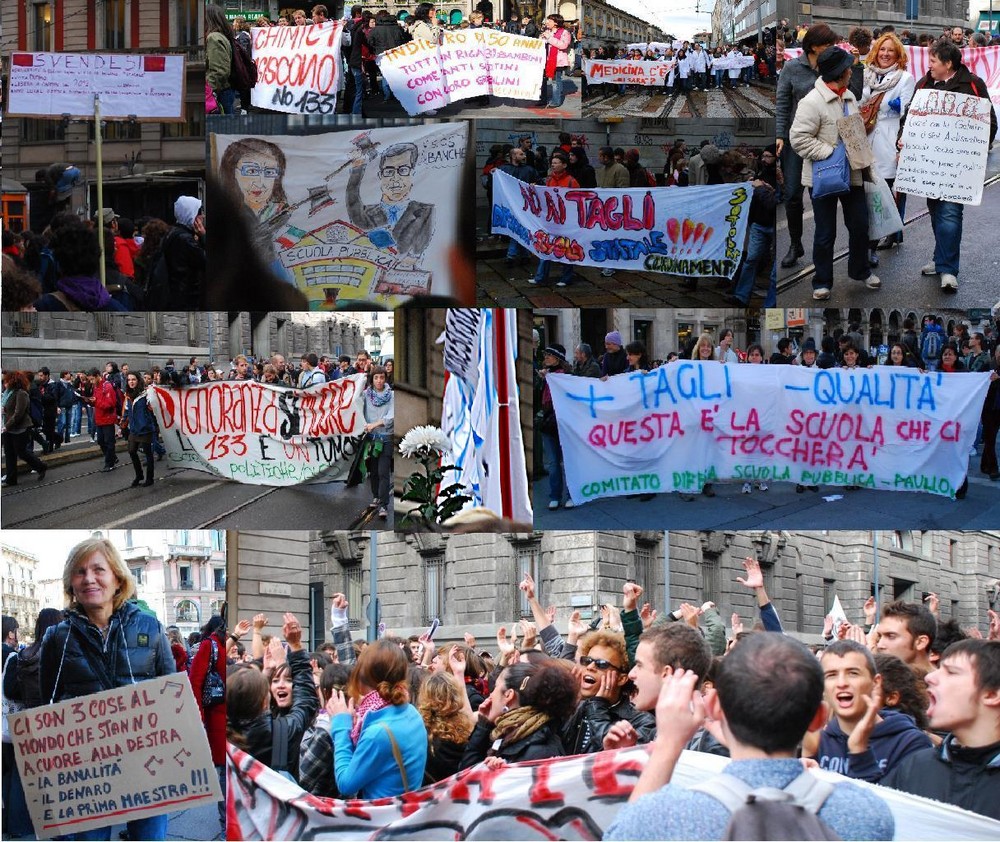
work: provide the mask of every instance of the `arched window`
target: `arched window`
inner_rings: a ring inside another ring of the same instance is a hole
[[[191,623],[200,624],[200,613],[198,604],[191,600],[181,600],[177,605],[175,610],[176,614],[175,620],[179,623]]]

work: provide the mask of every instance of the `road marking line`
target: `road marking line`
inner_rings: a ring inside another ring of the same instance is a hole
[[[215,488],[217,484],[213,483],[209,483],[184,494],[159,503],[103,526],[102,529],[112,529],[128,522],[137,517],[152,513],[190,498],[211,489]]]

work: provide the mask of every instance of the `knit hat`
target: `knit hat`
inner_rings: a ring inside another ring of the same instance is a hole
[[[839,79],[854,63],[853,55],[836,46],[830,46],[819,56],[817,64],[823,82],[833,82]]]
[[[563,361],[566,361],[566,351],[564,346],[558,343],[553,343],[545,348],[543,353],[546,355],[551,355],[556,357]]]
[[[620,347],[624,345],[620,331],[612,331],[606,334],[605,341],[606,344],[613,344]]]
[[[811,337],[805,339],[801,348],[801,353],[806,353],[804,352],[810,351],[815,353],[817,349],[816,348],[815,340]]]

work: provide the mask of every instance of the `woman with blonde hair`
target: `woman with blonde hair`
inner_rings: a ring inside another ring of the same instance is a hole
[[[864,70],[864,84],[860,107],[875,160],[874,168],[892,189],[895,180],[898,152],[896,146],[901,117],[906,110],[915,90],[915,78],[907,71],[908,57],[902,42],[892,33],[885,33],[872,44]],[[902,231],[884,238],[881,242],[871,242],[869,259],[872,266],[878,266],[876,247],[887,248],[903,243]],[[902,218],[905,208],[905,194],[895,193],[896,206]]]
[[[106,538],[90,537],[79,543],[70,551],[63,573],[63,587],[67,605],[66,619],[48,630],[42,642],[39,676],[42,703],[48,704],[117,688],[174,673],[176,668],[167,635],[156,617],[129,601],[135,597],[136,585],[117,548]],[[127,822],[129,839],[165,840],[169,816],[161,815]],[[116,821],[109,820],[107,827],[90,830],[76,838],[110,839],[111,827]]]
[[[476,716],[471,706],[460,676],[464,671],[464,657],[458,647],[452,646],[447,656],[452,665],[451,672],[444,671],[431,674],[422,684],[418,702],[418,708],[426,728],[428,740],[428,753],[424,785],[442,780],[458,772],[465,747],[476,723]]]
[[[711,336],[707,333],[702,333],[699,337],[692,349],[691,356],[692,360],[705,362],[710,361],[717,361],[715,346]]]

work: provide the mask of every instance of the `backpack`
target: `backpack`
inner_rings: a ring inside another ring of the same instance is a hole
[[[688,788],[707,794],[724,805],[731,815],[722,839],[727,840],[833,840],[840,838],[817,814],[834,789],[833,785],[814,776],[805,770],[783,789],[768,787],[753,788],[734,776],[722,774]]]
[[[938,360],[940,357],[942,345],[942,336],[939,330],[929,330],[925,332],[921,342],[921,354],[924,360],[928,362]]]
[[[35,427],[42,427],[44,412],[41,397],[37,390],[29,390],[29,413]]]
[[[248,51],[233,39],[231,39],[232,55],[231,70],[229,80],[231,87],[237,91],[253,89],[258,81],[257,68]]]

